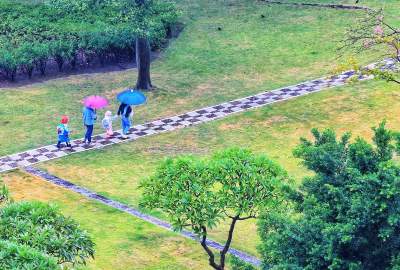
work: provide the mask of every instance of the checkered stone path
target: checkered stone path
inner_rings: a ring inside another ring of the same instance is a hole
[[[355,71],[348,71],[337,75],[309,81],[295,85],[261,93],[251,96],[239,99],[175,116],[158,120],[141,125],[137,125],[131,128],[128,138],[122,138],[120,131],[116,132],[112,138],[106,138],[105,134],[94,136],[94,140],[92,144],[88,146],[83,144],[82,140],[75,140],[71,142],[73,149],[65,148],[59,149],[54,145],[50,145],[7,156],[0,157],[0,172],[8,171],[16,168],[29,166],[37,163],[59,158],[75,153],[101,148],[110,145],[138,139],[142,137],[169,131],[190,126],[225,117],[240,112],[281,101],[286,100],[316,92],[332,87],[341,86],[347,83],[348,79],[356,74]],[[395,60],[387,59],[379,63],[367,66],[372,67],[378,64],[380,69],[391,69],[396,68]],[[363,76],[359,75],[360,80],[372,79],[372,76]]]
[[[128,206],[117,201],[110,199],[91,191],[87,189],[74,184],[66,180],[62,179],[43,171],[33,167],[25,167],[26,172],[39,177],[51,183],[56,185],[67,189],[82,195],[88,198],[109,206],[129,214],[145,221],[153,224],[161,228],[173,231],[172,225],[167,222],[157,218],[150,215],[145,214],[138,210],[134,208]],[[233,255],[246,262],[256,266],[260,266],[261,264],[260,260],[257,258],[248,254],[233,248],[230,248],[228,252]],[[207,240],[207,245],[217,250],[222,251],[224,247],[223,245],[210,239]],[[200,241],[196,235],[188,231],[184,230],[180,232],[182,236],[196,241]]]

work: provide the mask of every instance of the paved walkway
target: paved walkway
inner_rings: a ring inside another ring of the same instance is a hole
[[[136,125],[129,131],[131,132],[127,139],[123,138],[119,132],[115,133],[113,138],[109,139],[103,134],[94,137],[94,142],[89,146],[85,146],[81,140],[75,140],[71,142],[73,149],[65,148],[60,150],[54,145],[50,145],[7,156],[0,157],[0,172],[12,170],[16,168],[29,166],[37,163],[59,158],[75,153],[101,148],[110,145],[138,139],[147,136],[190,126],[225,117],[240,112],[255,108],[305,95],[325,89],[346,84],[349,78],[355,75],[355,71],[348,71],[337,75],[308,81],[295,85],[278,89],[239,99],[175,116],[153,121],[142,125]],[[382,69],[390,69],[395,67],[395,61],[388,59],[383,61]],[[364,77],[359,79],[370,79],[371,77]]]
[[[143,220],[153,224],[164,229],[172,231],[172,226],[168,223],[155,217],[145,214],[136,209],[130,207],[126,205],[98,194],[87,189],[76,185],[70,182],[65,180],[33,167],[26,167],[25,170],[29,173],[33,175],[37,176],[51,183],[56,185],[67,189],[80,194],[87,198],[92,199],[101,203],[122,211]],[[261,264],[260,260],[255,257],[235,249],[230,248],[229,253],[233,255],[246,262],[256,266],[260,266]],[[206,244],[211,247],[220,251],[224,248],[221,244],[212,240],[208,239]],[[185,230],[179,233],[185,237],[197,241],[199,241],[195,234]]]

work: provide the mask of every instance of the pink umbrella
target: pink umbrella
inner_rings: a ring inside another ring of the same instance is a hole
[[[105,107],[108,106],[108,100],[105,98],[101,96],[88,96],[90,97],[86,97],[83,102],[86,107],[89,107],[93,109],[100,109]]]

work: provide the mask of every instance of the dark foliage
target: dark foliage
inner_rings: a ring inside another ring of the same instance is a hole
[[[266,214],[260,223],[260,231],[263,242],[261,249],[265,268],[272,266],[276,269],[361,269],[365,270],[388,269],[399,269],[400,237],[400,167],[393,157],[398,136],[385,128],[384,122],[374,130],[373,146],[361,137],[350,143],[350,134],[346,133],[338,140],[333,130],[318,131],[313,129],[314,141],[303,139],[294,152],[296,156],[302,159],[306,167],[316,174],[312,177],[306,178],[301,186],[299,193],[292,201],[293,207],[280,214]]]

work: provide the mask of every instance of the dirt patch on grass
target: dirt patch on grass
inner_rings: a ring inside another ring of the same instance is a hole
[[[261,125],[264,127],[269,127],[273,125],[273,124],[286,122],[289,118],[285,116],[281,115],[277,115],[269,118],[262,122]]]
[[[62,198],[61,189],[55,186],[51,185],[36,177],[30,175],[21,171],[17,171],[15,172],[9,173],[3,176],[3,182],[10,190],[12,198],[17,201],[24,200],[28,200],[51,201],[55,198]]]
[[[244,124],[244,123],[224,123],[222,124],[217,128],[221,131],[238,130],[241,130]],[[247,124],[250,124],[250,122],[245,123]]]
[[[201,149],[194,146],[193,147],[189,147],[178,145],[171,144],[171,145],[158,146],[150,147],[143,149],[146,153],[151,154],[160,154],[168,156],[174,156],[183,155],[196,154],[203,155],[208,153],[209,152],[205,149]]]

